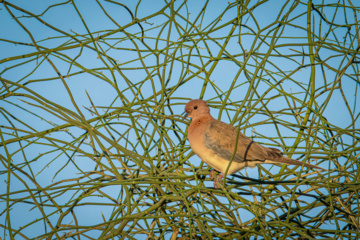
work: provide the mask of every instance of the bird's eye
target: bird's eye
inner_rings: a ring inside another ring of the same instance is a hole
[[[194,109],[197,109],[199,107],[195,106],[194,105]]]

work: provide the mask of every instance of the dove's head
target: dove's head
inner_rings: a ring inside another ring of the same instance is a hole
[[[184,118],[188,117],[193,119],[199,117],[206,116],[209,114],[210,110],[205,100],[192,100],[186,104],[185,109],[185,114]]]

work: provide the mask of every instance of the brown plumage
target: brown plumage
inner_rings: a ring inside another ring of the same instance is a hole
[[[215,119],[210,114],[210,110],[205,101],[201,100],[191,100],[185,107],[186,117],[190,117],[192,121],[188,129],[188,140],[193,151],[206,163],[218,171],[222,173],[215,181],[214,186],[217,187],[217,183],[221,180],[235,151],[235,155],[227,173],[228,174],[233,174],[246,167],[254,167],[258,164],[281,163],[291,165],[303,166],[310,168],[324,169],[315,165],[284,157],[279,149],[265,147],[255,142],[248,138],[239,131],[236,153],[235,147],[238,131],[235,127]],[[212,171],[211,178],[213,173]]]

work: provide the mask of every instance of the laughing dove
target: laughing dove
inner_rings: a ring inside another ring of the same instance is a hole
[[[192,120],[188,130],[188,140],[193,151],[206,163],[222,174],[217,177],[214,182],[215,188],[218,188],[218,184],[225,173],[233,156],[233,158],[227,174],[233,174],[246,167],[254,167],[258,164],[271,164],[278,163],[301,166],[303,165],[308,168],[324,169],[315,165],[284,157],[279,149],[265,147],[255,142],[248,138],[231,125],[225,123],[215,119],[211,116],[209,107],[205,101],[201,100],[193,100],[185,105],[185,117],[190,117]],[[214,171],[212,171],[209,177],[213,178]],[[235,153],[236,140],[237,142],[236,152]]]

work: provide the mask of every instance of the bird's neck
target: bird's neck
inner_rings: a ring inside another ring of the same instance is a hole
[[[191,123],[192,127],[197,127],[203,125],[212,119],[212,116],[209,114],[203,114],[205,115],[201,115],[194,118],[192,118],[192,122]]]

